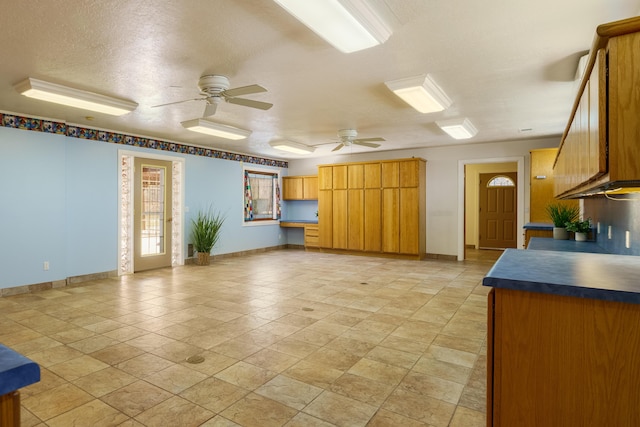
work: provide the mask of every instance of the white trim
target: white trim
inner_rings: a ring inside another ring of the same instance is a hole
[[[517,230],[522,230],[524,223],[525,208],[524,204],[525,184],[524,156],[518,156],[516,157],[492,158],[480,159],[458,160],[458,232],[457,257],[458,261],[464,260],[464,234],[465,210],[464,212],[465,188],[465,165],[470,164],[517,162]],[[524,241],[522,233],[517,233],[517,248],[523,247]]]
[[[184,246],[183,242],[185,234],[185,189],[186,159],[182,157],[133,150],[119,149],[117,158],[118,164],[118,202],[119,206],[122,198],[121,185],[122,187],[122,158],[128,156],[134,159],[137,157],[159,160],[169,161],[173,163],[178,162],[181,164],[180,168],[182,175],[180,178],[180,211],[181,223],[178,232],[179,244],[176,248],[177,253],[172,253],[172,258],[178,260],[171,266],[180,265],[184,265]],[[118,207],[118,275],[133,273],[134,267],[132,258],[130,265],[130,271],[122,272],[120,267],[121,257],[123,256],[121,248],[121,240],[122,236],[121,232],[123,219],[120,209]],[[133,222],[133,206],[128,213],[131,225]],[[130,233],[131,237],[133,233],[131,229]]]
[[[243,227],[265,226],[270,225],[278,225],[281,221],[277,219],[268,220],[262,219],[263,220],[245,221],[244,210],[245,194],[244,181],[245,171],[250,171],[263,172],[269,174],[277,174],[278,183],[281,193],[280,200],[282,204],[282,168],[275,167],[271,168],[267,168],[258,166],[254,167],[243,164],[242,173],[242,177],[241,177],[243,184],[241,194],[242,197],[241,204],[242,209],[241,214],[241,223]],[[275,206],[275,192],[274,194],[274,208]]]

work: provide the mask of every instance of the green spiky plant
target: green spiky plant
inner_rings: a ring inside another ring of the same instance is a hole
[[[555,227],[564,228],[566,225],[566,223],[570,223],[575,221],[579,216],[580,212],[579,207],[575,206],[569,206],[559,203],[550,204],[546,207],[546,211],[553,223]]]
[[[191,235],[194,247],[198,254],[198,264],[206,266],[209,262],[209,256],[211,251],[217,243],[220,237],[220,233],[226,217],[220,213],[216,212],[210,207],[207,211],[198,211],[196,218],[192,219],[192,230]]]

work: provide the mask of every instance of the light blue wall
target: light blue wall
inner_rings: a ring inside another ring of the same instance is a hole
[[[286,237],[278,225],[243,227],[243,162],[209,158],[80,139],[39,132],[0,127],[0,255],[0,288],[4,288],[62,280],[68,277],[118,270],[118,150],[140,151],[142,156],[146,153],[169,155],[185,158],[185,184],[184,188],[185,214],[184,242],[185,252],[190,239],[190,220],[199,208],[205,208],[211,205],[227,215],[219,246],[213,249],[213,254],[222,254],[287,244]],[[43,269],[44,260],[51,266],[47,272]],[[262,169],[279,170],[263,166],[258,166]]]
[[[66,160],[65,173],[67,201],[66,206],[66,247],[67,277],[71,277],[99,272],[117,270],[118,196],[118,162],[117,149],[109,144],[101,142],[82,140],[75,138],[66,138],[65,143]]]
[[[63,279],[66,277],[66,244],[65,233],[66,229],[65,146],[66,137],[12,129],[0,128],[0,287],[9,287],[24,284],[33,284]],[[48,261],[51,268],[44,272],[43,261]]]

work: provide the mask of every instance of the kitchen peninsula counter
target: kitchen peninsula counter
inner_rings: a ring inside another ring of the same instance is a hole
[[[492,288],[488,296],[487,395],[488,426],[537,426],[640,425],[640,381],[640,327],[640,257],[606,254],[593,242],[575,242],[540,238],[533,239],[528,250],[507,249],[482,281],[484,285]]]

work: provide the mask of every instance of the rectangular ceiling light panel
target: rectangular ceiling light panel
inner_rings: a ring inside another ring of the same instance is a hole
[[[272,147],[279,150],[286,151],[291,153],[300,154],[307,154],[311,153],[315,151],[315,147],[307,146],[307,145],[291,141],[278,140],[280,141],[272,141],[268,144]]]
[[[238,140],[247,138],[251,133],[251,131],[220,124],[202,119],[192,119],[194,120],[185,121],[181,123],[184,128],[188,130],[231,140]]]
[[[118,116],[131,112],[139,105],[135,102],[109,97],[104,95],[68,87],[31,78],[28,78],[14,86],[18,92],[28,97],[82,109]]]
[[[383,18],[364,0],[273,0],[279,5],[322,38],[339,50],[345,53],[349,53],[369,48],[385,42],[390,36],[392,31]]]
[[[423,75],[419,76],[385,82],[386,86],[398,96],[418,111],[422,113],[429,113],[442,111],[449,107],[452,102],[443,90],[433,81],[429,75]]]
[[[455,139],[469,139],[477,134],[477,130],[473,124],[466,118],[462,119],[456,119],[441,121],[437,121],[436,124],[445,132]]]

